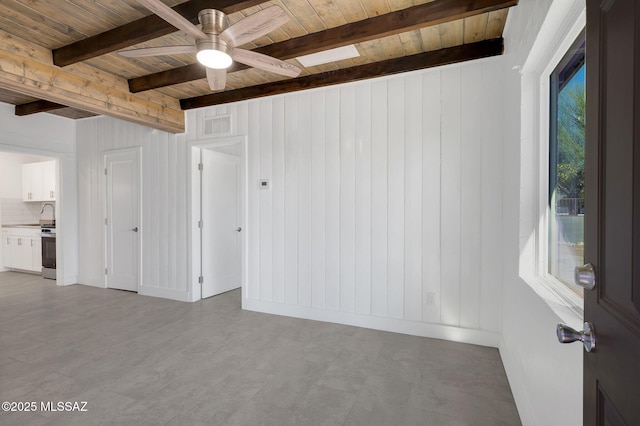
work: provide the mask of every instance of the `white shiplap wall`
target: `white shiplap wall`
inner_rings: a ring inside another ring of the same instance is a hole
[[[187,232],[192,228],[187,216],[189,143],[212,139],[203,133],[205,117],[231,115],[231,136],[247,136],[248,216],[247,230],[248,256],[243,306],[248,309],[497,346],[500,326],[502,215],[502,68],[498,58],[386,78],[196,110],[187,112],[187,134],[175,136],[106,117],[78,121],[77,128],[79,181],[80,283],[104,286],[103,172],[102,157],[105,150],[141,146],[143,154],[143,256],[142,293],[188,301],[198,293],[189,284]],[[259,179],[271,179],[271,190],[258,189]]]
[[[497,345],[500,326],[502,215],[502,64],[500,58],[486,60],[358,83],[189,111],[187,115],[189,141],[205,139],[202,133],[204,118],[231,114],[234,135],[248,135],[248,276],[243,305],[249,309],[493,345]],[[271,191],[258,190],[258,179],[271,179]]]
[[[143,222],[140,226],[142,238],[142,276],[140,293],[144,294],[181,300],[189,300],[187,244],[187,150],[184,135],[174,135],[108,117],[98,117],[77,122],[78,159],[79,239],[79,283],[104,287],[104,201],[105,193],[103,169],[103,157],[105,151],[122,148],[142,147],[142,212]]]

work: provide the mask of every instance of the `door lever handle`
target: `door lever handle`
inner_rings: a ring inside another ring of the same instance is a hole
[[[242,230],[241,226],[240,228],[239,226],[236,230],[237,232],[241,232]]]
[[[582,331],[578,331],[565,324],[559,323],[557,326],[557,338],[560,343],[571,343],[577,341],[581,341],[583,344],[586,351],[591,352],[595,350],[596,346],[596,339],[593,326],[590,322],[584,322]]]
[[[138,231],[138,227],[133,227],[135,228],[133,228],[129,230],[137,233]]]

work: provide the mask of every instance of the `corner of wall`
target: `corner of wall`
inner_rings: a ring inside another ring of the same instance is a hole
[[[525,381],[521,373],[523,366],[519,363],[517,358],[511,353],[510,349],[502,335],[501,335],[498,349],[509,383],[520,418],[523,425],[535,425],[535,419],[533,405],[530,400]]]
[[[536,219],[521,200],[522,191],[535,183],[522,174],[521,159],[531,157],[522,150],[523,138],[523,113],[528,114],[535,106],[522,105],[524,89],[519,67],[525,65],[551,8],[566,7],[563,0],[521,0],[519,5],[510,10],[508,32],[504,34],[507,45],[504,63],[504,103],[505,113],[504,140],[503,269],[501,340],[499,350],[523,425],[582,425],[582,363],[581,348],[558,345],[555,335],[555,325],[560,320],[554,312],[519,275],[522,240],[530,237],[521,233],[521,221],[524,215],[532,222]],[[558,400],[563,400],[562,406],[557,405]]]
[[[191,302],[189,292],[186,290],[180,290],[163,288],[151,287],[142,285],[140,288],[138,293],[139,295],[156,297],[185,302]]]

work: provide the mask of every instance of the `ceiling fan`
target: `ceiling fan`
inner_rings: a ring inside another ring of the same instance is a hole
[[[235,61],[267,71],[291,77],[297,77],[301,71],[299,67],[269,56],[237,47],[261,37],[278,28],[289,20],[288,14],[280,7],[276,5],[265,8],[231,25],[226,15],[221,11],[214,9],[204,9],[199,12],[198,18],[202,26],[201,30],[160,0],[136,0],[142,5],[167,22],[195,38],[195,45],[153,47],[118,51],[119,54],[128,57],[139,57],[188,53],[196,53],[197,60],[206,67],[207,80],[212,91],[224,90],[226,83],[226,69]]]

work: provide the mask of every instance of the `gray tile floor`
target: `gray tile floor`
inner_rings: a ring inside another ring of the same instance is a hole
[[[0,401],[37,402],[37,412],[25,413],[0,412],[1,425],[199,425],[475,425],[520,425],[519,419],[499,355],[495,349],[345,326],[241,311],[239,290],[193,304],[140,296],[132,293],[79,286],[61,287],[33,275],[4,272],[0,274]],[[86,412],[41,412],[40,402],[87,402]]]

